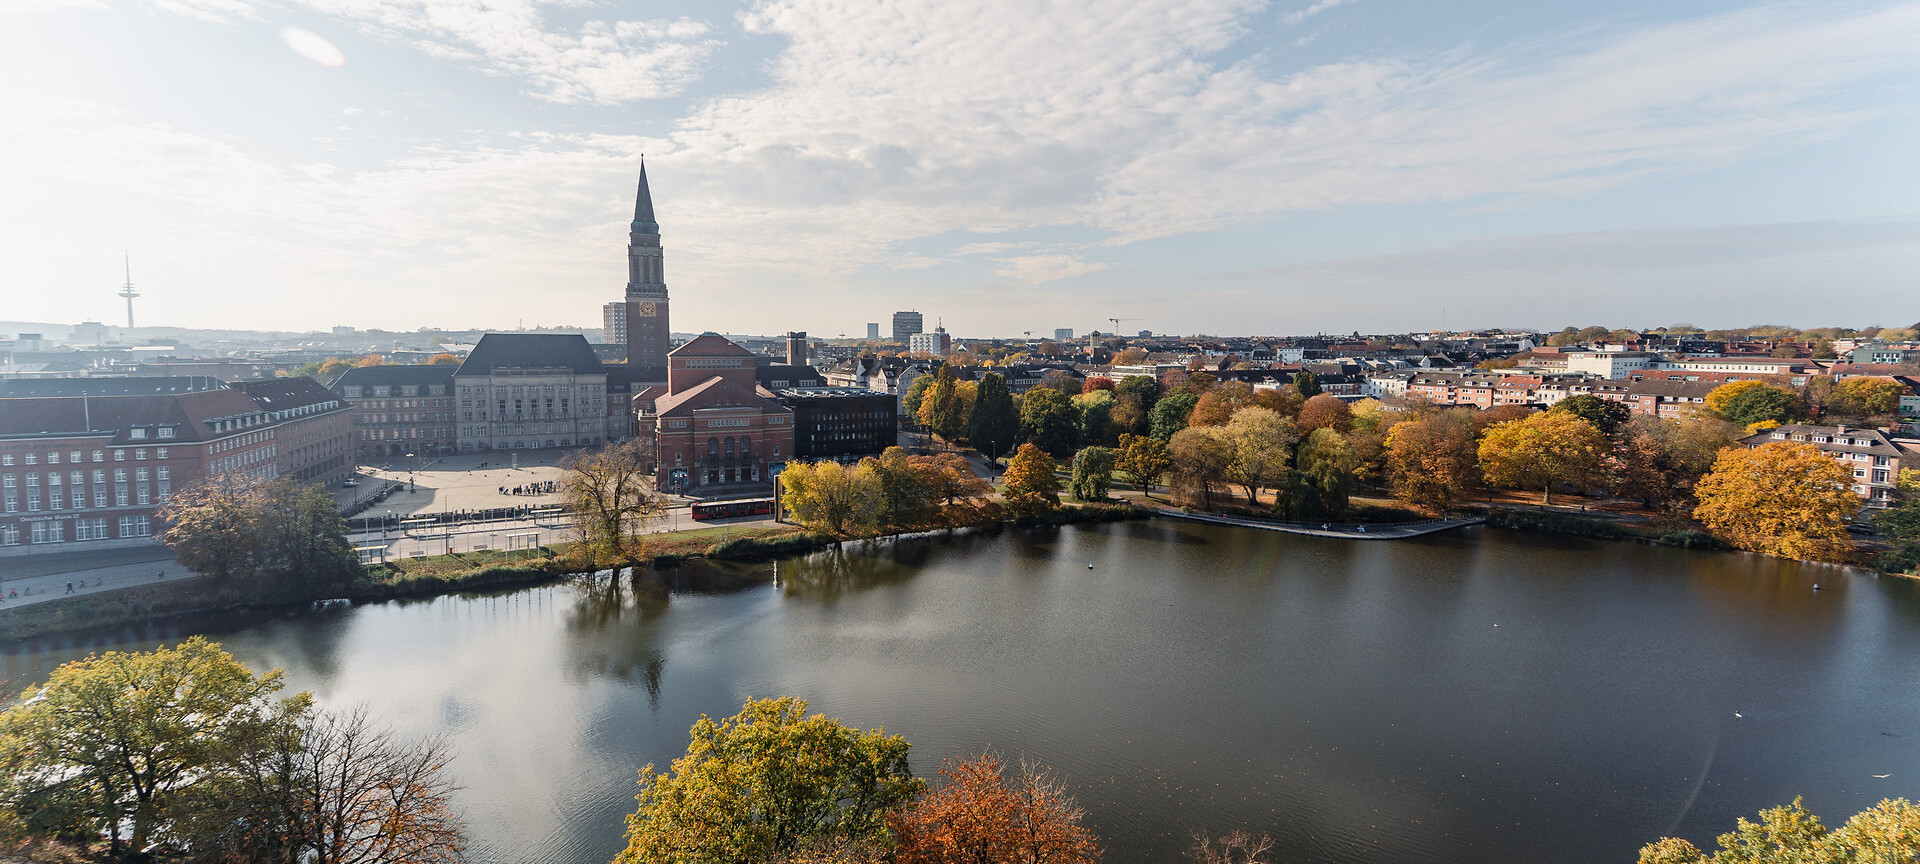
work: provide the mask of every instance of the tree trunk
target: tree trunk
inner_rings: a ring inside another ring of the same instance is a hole
[[[1551,506],[1551,485],[1550,483],[1543,486],[1543,506]]]

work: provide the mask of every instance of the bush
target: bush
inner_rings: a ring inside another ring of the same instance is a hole
[[[1668,531],[1659,536],[1658,542],[1662,545],[1693,549],[1716,549],[1720,544],[1709,532],[1687,529]]]
[[[1487,524],[1510,529],[1604,539],[1618,539],[1626,535],[1617,523],[1605,518],[1566,513],[1497,508],[1489,512]]]
[[[1920,542],[1909,542],[1881,553],[1877,562],[1880,569],[1889,573],[1913,575],[1920,574]]]
[[[714,544],[707,551],[708,557],[725,560],[747,560],[809,551],[828,542],[815,535],[796,535],[772,539],[762,539],[747,537],[733,539]]]

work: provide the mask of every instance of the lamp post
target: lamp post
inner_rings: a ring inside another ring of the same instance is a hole
[[[410,452],[406,454],[410,461],[409,466],[409,492],[418,491],[415,482],[415,475],[418,465],[418,461],[415,453]]]

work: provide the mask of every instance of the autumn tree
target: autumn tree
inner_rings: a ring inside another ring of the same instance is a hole
[[[1056,464],[1048,452],[1028,442],[1018,448],[1004,476],[1005,486],[1004,498],[1008,506],[1018,512],[1033,513],[1055,509],[1059,506],[1058,493],[1061,485],[1055,472]]]
[[[324,383],[329,383],[337,379],[355,365],[336,358],[330,358],[318,366],[316,379]]]
[[[909,530],[931,524],[939,511],[939,467],[925,463],[916,463],[904,449],[896,446],[887,448],[880,456],[863,458],[857,470],[871,474],[878,482],[881,503],[880,522],[883,529],[894,531]]]
[[[1726,422],[1703,416],[1677,420],[1637,415],[1614,436],[1613,459],[1609,472],[1615,493],[1641,501],[1647,507],[1690,510],[1694,484],[1711,469],[1719,450],[1734,444],[1737,428]]]
[[[889,817],[888,824],[897,840],[896,860],[901,864],[1090,864],[1099,860],[1101,849],[1095,834],[1081,824],[1085,814],[1058,778],[1034,763],[1022,763],[1018,774],[1007,778],[1004,763],[990,754],[968,760],[943,763],[940,773],[946,781],[920,798],[915,804]]]
[[[1551,408],[1551,412],[1571,414],[1587,421],[1606,436],[1613,436],[1632,416],[1630,409],[1622,402],[1605,399],[1587,394],[1579,394],[1562,400]]]
[[[386,364],[386,359],[383,355],[376,353],[363,355],[354,359],[353,365],[359,367],[370,367],[384,365]]]
[[[972,445],[991,461],[996,462],[1012,448],[1019,433],[1020,420],[1003,376],[998,373],[986,373],[978,384],[974,407],[969,417],[967,436]]]
[[[1526,489],[1537,488],[1543,491],[1543,504],[1550,504],[1551,488],[1557,484],[1590,485],[1601,479],[1609,452],[1607,439],[1594,425],[1572,413],[1550,411],[1495,425],[1487,430],[1478,448],[1480,468],[1487,482],[1495,486]]]
[[[451,864],[461,860],[466,843],[464,828],[450,805],[454,788],[450,775],[451,751],[439,737],[409,742],[373,724],[365,708],[323,713],[305,726],[293,764],[298,808],[294,822],[306,864]]]
[[[1328,394],[1320,394],[1306,399],[1299,409],[1297,423],[1300,430],[1304,433],[1323,428],[1330,428],[1341,433],[1349,431],[1354,424],[1352,408],[1343,400]]]
[[[1387,469],[1396,497],[1427,510],[1439,513],[1451,512],[1454,495],[1473,489],[1479,482],[1479,465],[1470,409],[1451,409],[1431,413],[1394,425],[1386,438]]]
[[[1236,412],[1221,429],[1223,438],[1231,449],[1231,456],[1224,475],[1228,481],[1242,487],[1250,504],[1257,504],[1258,491],[1273,484],[1287,468],[1294,446],[1299,441],[1299,434],[1292,421],[1264,408],[1248,407]]]
[[[1737,548],[1788,558],[1825,560],[1843,557],[1848,545],[1844,521],[1860,508],[1860,500],[1851,490],[1849,471],[1812,444],[1770,440],[1754,448],[1732,447],[1720,452],[1711,471],[1696,484],[1694,517]]]
[[[1073,460],[1070,484],[1071,491],[1075,498],[1082,501],[1099,502],[1107,499],[1116,462],[1114,450],[1100,446],[1091,446],[1080,449]]]
[[[1243,830],[1235,830],[1216,838],[1196,832],[1187,857],[1196,864],[1274,864],[1268,854],[1275,844],[1271,837],[1266,835],[1255,835]]]
[[[1116,365],[1137,365],[1147,360],[1149,356],[1148,352],[1139,348],[1127,348],[1114,355],[1111,361]]]
[[[1083,381],[1081,390],[1082,394],[1091,393],[1097,391],[1105,391],[1112,392],[1116,390],[1116,383],[1112,378],[1101,376],[1090,376]]]
[[[238,475],[218,475],[172,495],[158,513],[165,526],[161,540],[189,570],[228,584],[246,583],[252,590],[285,597],[297,597],[353,579],[360,571],[333,498],[323,487],[286,477],[264,483]]]
[[[781,475],[782,503],[795,522],[810,530],[842,537],[864,536],[877,530],[885,506],[880,481],[871,468],[864,466],[847,466],[824,461],[811,463],[790,462]]]
[[[930,455],[910,457],[913,464],[924,473],[933,495],[947,506],[952,507],[964,502],[974,502],[985,498],[992,490],[986,481],[980,478],[966,458],[959,453],[939,453]]]
[[[1166,395],[1158,400],[1150,412],[1149,433],[1154,438],[1168,443],[1176,433],[1188,427],[1188,420],[1197,404],[1199,397],[1188,391],[1177,391]]]
[[[614,864],[725,864],[790,861],[802,850],[826,856],[888,840],[887,818],[910,804],[925,787],[909,770],[907,741],[878,729],[861,731],[821,715],[806,716],[807,701],[787,697],[747,701],[739,714],[716,722],[704,715],[692,726],[689,750],[665,771],[642,768],[637,810],[628,817],[627,845]]]
[[[89,833],[108,838],[111,856],[118,858],[123,848],[142,853],[161,839],[183,792],[205,778],[236,742],[249,741],[308,708],[305,693],[285,700],[273,698],[285,685],[279,670],[259,677],[203,637],[193,637],[174,647],[139,653],[106,652],[60,666],[34,697],[0,715],[0,753],[4,753],[11,810],[23,808],[43,825],[87,826]]]
[[[922,409],[927,391],[934,383],[937,376],[929,374],[921,374],[914,377],[902,397],[902,407],[906,421],[914,423],[921,423]]]
[[[654,490],[652,474],[646,469],[651,456],[637,439],[608,444],[596,450],[574,452],[560,462],[564,473],[559,483],[561,496],[573,518],[575,532],[582,547],[590,551],[596,566],[622,566],[639,561],[644,547],[642,531],[647,524],[667,514],[668,500]]]
[[[1197,502],[1204,508],[1212,508],[1214,490],[1226,482],[1226,472],[1234,456],[1233,446],[1215,427],[1198,427],[1179,430],[1168,444],[1171,485],[1188,500]]]
[[[1728,421],[1744,425],[1767,421],[1778,423],[1790,422],[1801,415],[1803,406],[1798,395],[1785,388],[1759,381],[1750,380],[1727,383],[1715,388],[1706,396],[1705,407]]]
[[[1123,474],[1145,494],[1150,494],[1152,488],[1166,472],[1171,464],[1166,445],[1155,438],[1138,435],[1121,435],[1120,446],[1116,456],[1116,469]]]
[[[464,361],[458,356],[451,353],[442,352],[435,355],[429,359],[427,365],[436,366],[459,366]]]
[[[1021,400],[1020,438],[1023,442],[1032,444],[1049,453],[1063,455],[1073,452],[1078,439],[1079,413],[1071,401],[1057,390],[1051,388],[1035,387],[1027,392]]]
[[[1898,414],[1900,397],[1908,390],[1889,378],[1854,377],[1835,383],[1827,406],[1831,413],[1851,418],[1882,417]]]
[[[1647,845],[1640,851],[1639,864],[1891,864],[1914,861],[1915,850],[1920,848],[1920,806],[1904,799],[1883,799],[1878,805],[1854,815],[1838,829],[1829,829],[1797,798],[1789,805],[1761,810],[1758,822],[1740,818],[1734,830],[1717,837],[1718,852],[1709,855],[1684,839],[1667,837]]]

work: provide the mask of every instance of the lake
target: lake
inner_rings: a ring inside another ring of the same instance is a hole
[[[472,597],[382,603],[268,618],[215,621],[116,641],[55,639],[8,647],[0,678],[28,682],[92,648],[144,648],[198,629],[256,668],[285,667],[292,685],[334,706],[364,702],[402,733],[449,735],[476,862],[602,864],[619,850],[640,764],[666,764],[685,750],[688,726],[701,714],[731,715],[748,696],[798,695],[832,717],[905,735],[918,773],[984,750],[1046,762],[1068,780],[1118,864],[1176,860],[1193,830],[1269,832],[1283,862],[1631,862],[1640,844],[1670,832],[1705,843],[1742,815],[1801,796],[1832,825],[1885,797],[1920,797],[1920,595],[1913,583],[1860,571],[1762,558],[1473,528],[1408,541],[1344,541],[1161,520],[871,543],[760,565],[688,565],[679,576],[699,580],[713,567],[764,574],[766,584],[731,592],[678,591],[662,602],[604,580]]]

